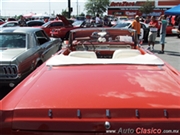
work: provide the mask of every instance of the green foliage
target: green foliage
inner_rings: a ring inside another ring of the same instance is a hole
[[[62,11],[61,15],[66,16],[64,17],[68,18],[68,12],[66,10],[62,10]]]
[[[155,8],[153,2],[155,1],[146,0],[146,2],[141,6],[139,10],[142,12],[140,13],[145,13],[146,15],[152,12],[154,9]]]
[[[23,15],[19,15],[14,17],[15,18],[18,20],[22,17],[20,16],[24,16]]]
[[[85,4],[85,10],[87,10],[87,14],[94,16],[97,14],[101,14],[102,15],[105,11],[106,13],[106,11],[110,4],[110,0],[87,0],[87,2]]]
[[[79,14],[79,16],[86,16],[84,15],[86,14],[83,13]]]

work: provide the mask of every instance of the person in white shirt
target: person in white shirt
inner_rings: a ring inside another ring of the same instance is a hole
[[[154,51],[154,46],[157,35],[158,27],[159,23],[158,25],[158,21],[157,21],[155,16],[153,16],[152,15],[151,20],[149,24],[150,31],[148,37],[148,48],[146,49],[151,50],[151,47],[150,47],[152,43],[152,51]]]
[[[100,17],[99,19],[99,14],[97,14],[95,19],[95,23],[98,24],[101,22]]]

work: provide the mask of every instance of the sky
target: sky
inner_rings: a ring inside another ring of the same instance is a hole
[[[10,16],[26,14],[31,12],[36,13],[44,13],[48,14],[52,13],[59,14],[64,10],[68,8],[68,0],[0,0],[0,15],[3,16]],[[84,5],[86,0],[78,0],[78,9],[79,15],[84,9]],[[77,0],[71,0],[71,6],[72,6],[74,10],[73,14],[77,14]]]
[[[52,14],[61,14],[62,12],[62,10],[67,10],[68,8],[68,0],[0,0],[0,16],[7,16],[24,15],[32,12],[33,13],[39,14],[40,13],[49,15]],[[72,11],[71,15],[78,15],[82,13],[86,14],[86,11],[84,10],[84,6],[87,1],[88,0],[71,0],[71,6],[73,9],[73,13]],[[109,1],[118,2],[126,1],[129,2],[144,1],[146,0],[111,0]],[[159,1],[161,0],[156,0]],[[169,1],[171,0],[166,0]],[[180,1],[180,0],[176,0],[179,1]]]
[[[27,14],[31,12],[38,14],[39,13],[45,13],[49,15],[50,14],[61,14],[62,10],[68,9],[68,0],[0,0],[0,15],[3,16],[9,16],[22,15]],[[87,14],[86,13],[86,11],[84,9],[85,2],[87,2],[87,0],[71,0],[71,7],[73,7],[73,11],[71,15],[75,15],[83,13]],[[115,2],[120,1],[118,0],[112,0]],[[125,0],[128,1],[137,1],[135,0]],[[141,0],[137,0],[139,1]]]

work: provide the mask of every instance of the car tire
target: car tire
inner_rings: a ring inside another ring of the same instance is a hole
[[[177,37],[180,38],[180,34],[178,34]]]
[[[39,67],[40,66],[42,65],[40,64],[44,63],[42,61],[38,61],[38,62],[35,67],[35,69]]]

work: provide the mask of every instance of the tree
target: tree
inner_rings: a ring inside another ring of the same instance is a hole
[[[150,13],[154,10],[155,7],[153,1],[147,0],[145,1],[147,2],[143,3],[144,4],[140,7],[139,11],[140,9],[141,13],[144,13],[146,15]]]
[[[61,14],[67,18],[68,18],[69,14],[66,10],[62,10],[62,13]]]
[[[87,10],[87,14],[95,16],[97,14],[101,14],[102,15],[105,11],[106,13],[107,8],[109,7],[110,1],[111,0],[87,0],[87,2],[85,4],[85,10]]]
[[[82,12],[82,13],[78,15],[80,16],[84,16],[86,15]]]

